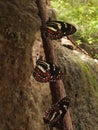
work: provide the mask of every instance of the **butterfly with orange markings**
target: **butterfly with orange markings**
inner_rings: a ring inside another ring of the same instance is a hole
[[[34,67],[33,75],[36,81],[37,80],[39,82],[45,82],[43,83],[48,82],[55,82],[55,81],[63,78],[63,74],[60,68],[61,67],[59,67],[52,63],[49,63],[43,60],[38,60],[35,69]]]
[[[64,36],[66,36],[74,34],[76,31],[77,30],[75,26],[69,23],[65,23],[61,21],[52,21],[50,20],[46,22],[46,28],[44,29],[45,31],[45,36],[51,39],[52,40],[56,40],[62,38]]]
[[[50,126],[54,127],[63,120],[64,117],[69,107],[70,101],[70,97],[67,96],[65,97],[60,100],[55,104],[50,107],[45,113],[43,119],[45,124],[49,124]]]

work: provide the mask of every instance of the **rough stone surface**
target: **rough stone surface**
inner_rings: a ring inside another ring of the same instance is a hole
[[[65,86],[66,92],[71,98],[71,105],[70,109],[72,116],[74,128],[76,130],[97,130],[98,128],[98,89],[98,61],[97,63],[91,58],[79,52],[70,50],[64,47],[57,44],[55,44],[56,48],[55,50],[57,55],[58,60],[63,72],[64,72],[64,79],[63,81]]]

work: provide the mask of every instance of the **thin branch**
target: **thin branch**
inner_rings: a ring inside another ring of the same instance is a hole
[[[45,53],[46,61],[51,62],[57,64],[57,63],[54,51],[53,46],[51,42],[51,40],[50,40],[44,36],[44,29],[43,29],[45,26],[45,24],[47,20],[47,14],[46,5],[46,1],[44,0],[38,0],[36,1],[39,11],[39,15],[41,19],[42,22],[41,33],[43,44],[44,51]],[[60,80],[59,80],[55,82],[50,82],[50,87],[52,98],[52,102],[53,104],[57,102],[57,101],[66,95],[63,82]],[[73,130],[72,128],[72,124],[71,120],[70,115],[66,115],[68,116],[68,118],[64,118],[64,119],[62,123],[63,128],[60,130]],[[70,118],[70,120],[69,124],[68,123],[66,123],[66,119],[67,119]],[[71,125],[69,126],[67,125],[69,125]]]

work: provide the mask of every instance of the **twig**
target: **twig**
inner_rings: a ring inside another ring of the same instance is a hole
[[[89,54],[78,45],[68,36],[67,35],[67,39],[71,41],[75,47],[79,49],[79,50],[85,54],[91,56]]]
[[[51,42],[51,40],[50,40],[44,36],[44,30],[45,24],[47,19],[46,6],[45,0],[38,0],[36,1],[39,11],[39,15],[41,19],[42,23],[41,31],[41,35],[43,43],[44,53],[45,51],[45,56],[47,61],[50,62],[57,64],[56,58],[54,52],[53,46]],[[55,82],[50,82],[50,87],[52,98],[52,102],[53,104],[57,102],[58,100],[66,95],[65,92],[64,85],[62,81],[60,80],[59,80]],[[68,124],[66,123],[66,119],[64,119],[62,123],[63,128],[60,130],[73,130],[72,127],[72,123],[70,119],[70,122]],[[71,120],[70,116],[71,115],[68,115],[69,117]],[[50,129],[53,130],[53,128]],[[70,123],[70,126],[67,125],[69,125]],[[72,129],[69,129],[70,128]]]

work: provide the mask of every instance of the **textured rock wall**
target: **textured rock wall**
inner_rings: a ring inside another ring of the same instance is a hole
[[[35,125],[35,118],[38,118],[35,113],[38,113],[38,110],[36,108],[37,105],[34,104],[35,100],[32,93],[34,92],[33,88],[30,84],[29,82],[31,74],[33,69],[32,58],[32,47],[35,37],[35,33],[39,30],[41,23],[40,25],[40,20],[38,16],[38,10],[34,0],[12,0],[14,1],[4,0],[5,1],[0,0],[0,130],[36,130],[40,129],[40,124],[37,129],[36,127],[38,127],[36,125],[38,121],[37,120]]]
[[[98,61],[97,63],[91,58],[79,52],[73,50],[73,51],[57,44],[58,43],[54,43],[55,47],[55,51],[57,55],[58,60],[63,72],[64,72],[64,77],[65,77],[63,81],[64,83],[67,94],[70,95],[71,99],[71,105],[70,110],[72,115],[74,130],[97,130],[98,128],[98,89]]]

